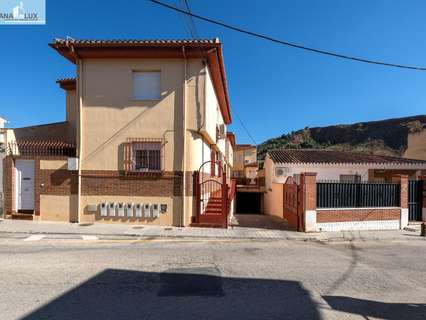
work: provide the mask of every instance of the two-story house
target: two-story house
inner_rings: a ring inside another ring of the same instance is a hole
[[[188,225],[196,220],[200,196],[196,197],[197,183],[193,178],[195,171],[199,171],[204,179],[221,175],[228,170],[232,163],[226,127],[231,123],[231,113],[221,44],[218,39],[208,40],[70,40],[56,39],[50,46],[76,66],[76,78],[58,80],[58,84],[66,93],[66,122],[7,131],[8,153],[5,162],[5,201],[6,213],[12,215],[27,214],[42,220],[77,221],[81,223],[104,222],[123,222],[164,225]]]
[[[257,176],[258,165],[257,160],[257,150],[256,146],[248,144],[236,144],[234,152],[233,177],[236,178],[239,183],[244,184],[254,184]]]

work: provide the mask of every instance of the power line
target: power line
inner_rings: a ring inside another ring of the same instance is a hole
[[[234,109],[234,113],[236,116],[241,125],[248,136],[254,144],[255,145],[257,146],[257,142],[256,141],[250,133],[246,126],[244,124],[241,118],[235,110],[235,107]]]
[[[190,21],[189,23],[189,27],[190,33],[193,39],[194,39],[194,34],[196,38],[199,38],[197,28],[193,19],[192,14],[191,16],[191,10],[189,5],[188,0],[180,0],[183,1],[187,12],[190,13],[188,16]],[[248,136],[257,147],[257,144],[255,140],[243,122],[241,118],[238,114],[234,108],[234,113],[236,116],[242,127]],[[203,48],[200,48],[202,54],[205,58]]]
[[[156,4],[167,8],[213,24],[242,33],[266,40],[283,45],[307,51],[319,54],[326,55],[338,58],[366,63],[371,64],[379,65],[396,68],[406,69],[420,71],[426,71],[426,67],[413,66],[391,63],[375,60],[371,60],[363,58],[341,54],[334,52],[313,48],[289,42],[281,40],[262,34],[257,33],[238,27],[233,26],[222,22],[183,10],[168,4],[155,0],[149,0]]]

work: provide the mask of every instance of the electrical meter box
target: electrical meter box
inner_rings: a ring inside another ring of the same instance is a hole
[[[115,202],[111,202],[110,204],[109,202],[108,209],[108,215],[112,217],[116,216],[116,206]]]
[[[136,203],[134,207],[135,211],[135,217],[140,218],[142,217],[142,209],[143,205],[139,203],[137,203],[137,205]]]
[[[144,217],[146,218],[150,218],[151,216],[151,205],[149,204],[144,204],[143,213],[144,211]]]
[[[125,213],[124,215],[124,203],[118,203],[117,206],[117,212],[119,217],[124,217]]]
[[[107,209],[108,211],[108,203],[104,202],[99,205],[100,207],[100,214],[102,217],[106,217],[108,214]]]
[[[151,207],[152,217],[154,218],[158,218],[160,214],[160,208],[159,204],[152,204]]]
[[[126,206],[126,216],[128,217],[132,217],[133,215],[133,205],[134,207],[133,203],[127,203]]]

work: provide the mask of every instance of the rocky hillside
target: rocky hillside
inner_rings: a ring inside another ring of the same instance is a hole
[[[420,115],[409,117],[383,120],[379,121],[366,122],[344,125],[337,125],[324,127],[306,128],[283,135],[279,137],[270,139],[258,146],[258,158],[263,160],[268,150],[279,148],[308,148],[338,150],[362,152],[384,155],[402,156],[407,147],[408,134],[419,132],[426,127],[426,115]]]

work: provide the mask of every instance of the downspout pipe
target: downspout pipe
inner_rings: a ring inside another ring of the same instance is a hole
[[[83,61],[80,57],[75,50],[73,43],[67,40],[66,44],[69,49],[71,53],[75,58],[77,67],[77,85],[78,111],[78,130],[77,134],[78,152],[78,182],[77,205],[78,223],[82,223],[81,212],[81,195],[82,157],[83,144],[82,129],[82,102],[83,74]]]
[[[183,178],[182,189],[183,187],[182,194],[182,210],[180,223],[181,228],[185,223],[186,201],[186,156],[187,137],[186,136],[187,127],[186,123],[187,103],[187,58],[186,53],[185,46],[182,46],[182,52],[184,61],[183,80],[183,143],[182,166]]]

